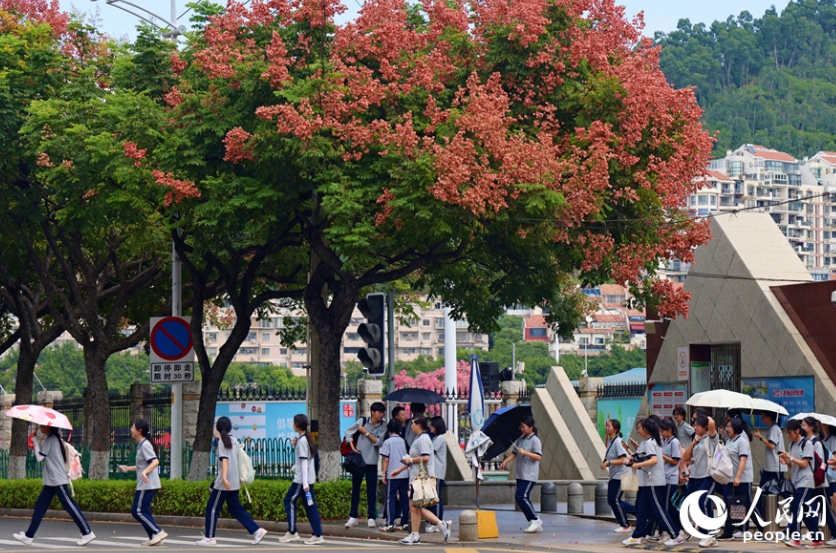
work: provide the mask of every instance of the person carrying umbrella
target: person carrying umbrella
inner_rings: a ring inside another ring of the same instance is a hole
[[[81,539],[77,542],[77,546],[85,546],[96,538],[77,503],[73,499],[68,491],[69,479],[67,467],[67,452],[59,428],[41,425],[38,431],[39,435],[33,442],[35,457],[38,462],[43,462],[43,488],[36,502],[29,528],[24,532],[15,533],[12,537],[26,545],[31,545],[41,522],[53,498],[57,495],[62,506],[75,522],[81,533]]]
[[[516,489],[515,500],[530,524],[524,531],[530,533],[542,531],[542,520],[535,514],[533,505],[530,500],[530,494],[539,476],[539,463],[542,457],[542,446],[537,434],[534,418],[529,415],[525,415],[520,422],[520,428],[522,435],[516,442],[513,450],[502,462],[500,466],[501,471],[512,459],[518,458],[515,468]]]

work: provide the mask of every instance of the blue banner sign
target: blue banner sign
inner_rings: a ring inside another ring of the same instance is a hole
[[[293,429],[292,423],[294,415],[307,413],[305,402],[281,401],[257,402],[239,401],[237,402],[218,402],[216,408],[215,419],[225,416],[230,418],[233,426],[232,435],[239,439],[254,439],[275,438],[284,439],[293,438],[297,436]],[[340,435],[344,435],[346,431],[356,420],[356,403],[352,401],[340,401]]]
[[[769,400],[782,406],[789,412],[789,418],[799,413],[815,412],[815,399],[814,395],[815,381],[813,376],[800,376],[796,377],[756,378],[746,378],[741,380],[741,392],[755,398],[761,398]],[[755,426],[764,427],[760,417],[755,417]]]

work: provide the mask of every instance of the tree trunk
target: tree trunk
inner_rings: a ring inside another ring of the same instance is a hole
[[[319,337],[319,377],[318,444],[320,455],[320,480],[326,481],[338,478],[340,474],[340,462],[339,445],[341,440],[340,431],[340,399],[341,357],[342,337],[349,324],[357,300],[358,290],[352,286],[339,287],[330,294],[330,304],[326,306],[325,301],[329,296],[318,292],[322,287],[309,285],[305,292],[305,302],[310,323],[314,326]]]
[[[15,405],[22,405],[31,404],[33,395],[33,374],[37,360],[37,356],[28,345],[29,335],[21,337],[15,387]],[[29,423],[15,418],[12,424],[12,434],[10,446],[8,475],[9,479],[26,479],[26,459],[28,452],[28,443]]]
[[[87,391],[89,402],[89,408],[85,413],[85,418],[90,420],[91,445],[90,462],[88,470],[88,478],[92,480],[107,480],[109,475],[109,464],[111,448],[111,413],[108,388],[104,367],[108,357],[107,353],[99,349],[97,341],[84,346],[84,355],[88,382]]]
[[[220,387],[225,373],[226,367],[222,370],[218,370],[217,361],[203,378],[201,388],[201,394],[197,419],[195,440],[193,446],[193,454],[187,480],[192,481],[206,480],[208,474],[210,455],[213,438],[213,432],[217,399]]]
[[[320,365],[319,392],[318,446],[320,453],[320,480],[325,481],[337,479],[340,475],[340,460],[339,445],[341,441],[340,430],[340,379],[341,373],[340,360],[342,332],[338,335],[333,332],[320,334]]]

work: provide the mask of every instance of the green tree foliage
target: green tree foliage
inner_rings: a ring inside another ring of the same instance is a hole
[[[747,11],[709,25],[680,20],[676,30],[669,33],[656,32],[655,41],[662,46],[661,66],[670,82],[677,87],[695,87],[699,104],[705,111],[703,119],[711,131],[719,131],[715,154],[720,156],[744,143],[754,143],[787,152],[800,159],[822,150],[836,151],[836,4],[833,0],[794,0],[779,14],[774,5],[759,19]]]
[[[302,390],[306,389],[306,378],[294,376],[290,369],[270,364],[264,365],[259,365],[248,363],[235,362],[230,364],[225,374],[223,385],[228,387],[243,386],[250,386],[263,387],[275,389]]]

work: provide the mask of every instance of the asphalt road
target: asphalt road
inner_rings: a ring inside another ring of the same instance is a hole
[[[283,544],[278,541],[280,534],[270,532],[258,546],[251,545],[251,538],[243,529],[239,531],[220,529],[217,535],[218,549],[242,549],[258,551],[296,550],[325,551],[343,551],[366,550],[372,553],[402,552],[407,549],[443,553],[474,553],[511,551],[513,549],[497,548],[495,544],[479,548],[479,544],[430,544],[407,547],[391,541],[384,541],[326,537],[324,545],[306,546],[299,542]],[[205,551],[213,548],[194,544],[203,537],[200,528],[164,528],[170,535],[161,545],[150,548],[140,546],[147,538],[139,524],[90,522],[97,539],[84,547],[92,553],[124,552],[128,549],[141,549],[156,553],[171,551]],[[70,521],[44,520],[31,546],[26,546],[15,540],[12,535],[27,528],[29,520],[17,518],[1,518],[0,523],[0,550],[4,553],[29,553],[34,550],[65,551],[78,552],[82,549],[74,544],[79,538],[78,528]]]

